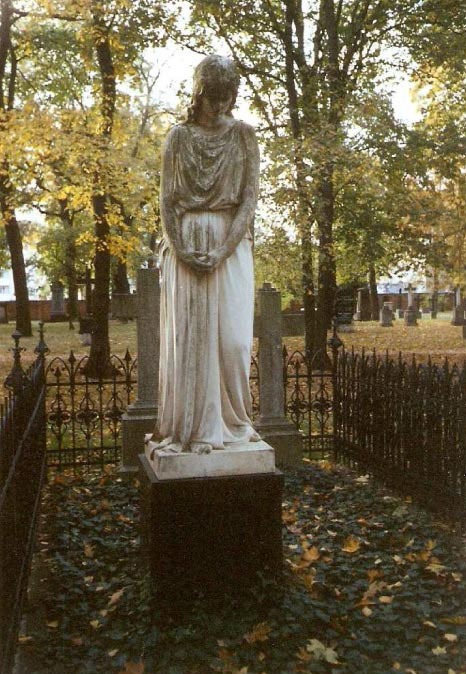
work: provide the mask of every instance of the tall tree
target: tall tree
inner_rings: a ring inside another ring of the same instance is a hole
[[[64,133],[66,129],[74,141],[73,147],[68,143],[69,153],[65,163],[73,168],[75,175],[79,168],[82,175],[70,188],[74,195],[70,200],[70,209],[82,205],[93,214],[94,270],[95,286],[93,306],[94,330],[90,355],[86,368],[89,375],[98,376],[108,373],[111,369],[108,332],[109,294],[112,255],[116,258],[120,271],[124,271],[125,255],[136,243],[134,209],[138,208],[146,213],[135,220],[142,224],[156,205],[151,203],[157,180],[147,172],[141,185],[135,188],[137,177],[133,168],[145,150],[146,136],[153,130],[139,125],[135,128],[131,117],[133,110],[127,110],[129,97],[123,90],[123,85],[140,84],[140,76],[135,66],[141,61],[144,48],[157,40],[160,45],[164,39],[161,24],[162,8],[144,0],[129,2],[125,0],[79,0],[73,3],[63,2],[43,2],[42,19],[49,22],[49,31],[71,33],[71,47],[76,43],[80,60],[78,73],[87,68],[90,85],[85,92],[84,99],[77,96],[78,106],[55,117],[55,123]],[[122,156],[126,150],[125,145],[137,148],[125,161]],[[60,106],[66,97],[67,87],[61,89]],[[152,150],[153,162],[157,159],[157,142]],[[59,144],[62,149],[68,144],[62,139]],[[135,137],[128,139],[127,134],[132,131]],[[78,80],[86,84],[80,73]],[[45,158],[46,163],[52,161],[50,156]]]
[[[8,154],[8,135],[9,123],[15,112],[15,96],[17,83],[18,65],[18,59],[17,46],[14,41],[13,34],[13,28],[15,24],[21,17],[22,13],[15,10],[11,0],[1,0],[0,9],[0,135],[2,139],[0,143],[1,154],[0,159],[0,210],[5,230],[11,261],[14,283],[16,303],[16,326],[26,337],[32,334],[26,271],[21,233],[16,213],[17,201],[17,195],[10,171],[10,160]]]
[[[336,195],[336,169],[345,158],[343,142],[349,133],[351,104],[374,78],[384,73],[384,64],[389,53],[384,47],[402,44],[404,26],[420,14],[427,20],[428,6],[438,8],[442,4],[440,0],[419,3],[414,0],[244,0],[240,3],[230,0],[191,0],[193,31],[183,31],[177,38],[204,52],[212,42],[211,36],[221,40],[238,64],[247,81],[253,106],[263,120],[263,139],[270,157],[276,163],[292,160],[298,230],[302,248],[304,305],[306,316],[306,341],[308,350],[324,347],[326,336],[334,308],[336,281],[334,234]],[[313,247],[317,247],[318,270],[313,269]]]

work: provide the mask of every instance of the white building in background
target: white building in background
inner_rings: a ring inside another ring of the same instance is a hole
[[[33,265],[27,265],[28,261],[34,252],[32,247],[25,245],[24,252],[26,263],[27,284],[29,293],[29,299],[36,300],[43,299],[51,298],[50,283],[46,277]],[[0,271],[0,302],[11,301],[15,301],[15,296],[13,274],[11,269]]]

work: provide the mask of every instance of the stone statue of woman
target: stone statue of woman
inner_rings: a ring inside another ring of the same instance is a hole
[[[258,196],[259,152],[254,130],[247,124],[234,118],[231,113],[237,97],[239,77],[232,60],[218,56],[207,56],[195,68],[192,102],[185,122],[171,129],[166,139],[163,153],[160,203],[164,237],[161,249],[161,326],[159,400],[159,414],[157,426],[158,449],[202,453],[260,440],[250,421],[251,407],[249,376],[253,331],[254,291],[252,240],[251,230]]]

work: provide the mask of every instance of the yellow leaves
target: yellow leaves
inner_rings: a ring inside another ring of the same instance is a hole
[[[252,631],[244,635],[244,640],[251,644],[260,641],[260,642],[268,640],[268,636],[272,628],[267,622],[263,622],[257,624]]]
[[[357,607],[366,607],[375,604],[374,598],[376,594],[382,590],[387,587],[387,583],[383,581],[375,581],[370,583],[361,600],[354,605]],[[389,603],[387,602],[381,602],[384,603]]]
[[[108,605],[111,606],[116,604],[121,598],[126,588],[122,588],[122,589],[112,594]]]
[[[301,579],[304,585],[309,592],[313,592],[316,583],[315,578],[317,571],[313,568],[309,570],[309,572],[300,574]]]
[[[318,463],[319,467],[326,471],[330,472],[331,471],[335,468],[335,464],[334,464],[327,460],[319,460]]]
[[[94,548],[91,544],[87,543],[85,543],[84,548],[84,553],[87,558],[93,558],[94,556]]]
[[[320,558],[320,554],[319,550],[316,545],[304,551],[302,555],[298,564],[298,569],[302,569],[306,568],[316,561]]]
[[[286,524],[294,524],[296,521],[296,513],[292,510],[288,510],[290,511],[284,511],[282,517],[283,522]]]
[[[369,617],[371,616],[373,612],[368,606],[364,606],[361,611],[362,613],[365,617]]]
[[[339,663],[336,651],[332,648],[326,647],[323,643],[316,639],[311,639],[305,649],[312,655],[314,659],[319,660],[323,660],[331,664],[339,664]]]
[[[369,569],[367,572],[369,583],[371,583],[377,579],[378,578],[380,578],[384,576],[384,572],[382,570],[376,569]]]
[[[458,640],[458,636],[455,634],[451,633],[447,633],[443,635],[445,639],[450,642],[455,642]]]
[[[430,564],[426,566],[426,570],[430,571],[436,575],[441,576],[445,575],[446,567],[438,562],[435,558],[432,558]]]
[[[387,604],[392,603],[393,600],[393,596],[384,595],[379,597],[379,601],[380,603]]]
[[[22,635],[18,637],[18,643],[21,644],[25,644],[30,642],[34,639],[32,638],[34,637],[26,635]]]
[[[369,482],[370,477],[369,474],[366,474],[359,477],[354,480],[355,483],[361,485],[367,485]]]
[[[59,623],[58,620],[54,620],[56,621],[51,621],[46,623],[47,627],[52,628],[50,629],[55,629],[57,628]]]
[[[342,548],[342,551],[347,552],[345,553],[353,554],[359,550],[360,546],[360,541],[351,535],[347,537]]]
[[[107,654],[110,656],[108,657],[113,657],[120,651],[118,650],[120,649],[116,648],[107,652]]]
[[[433,654],[436,655],[442,655],[447,653],[446,647],[442,647],[438,646],[438,647],[431,649]]]
[[[453,617],[448,617],[442,618],[440,619],[442,623],[457,625],[462,626],[466,625],[466,616],[451,616]]]
[[[99,620],[95,619],[97,620],[91,620],[89,624],[96,630],[103,626],[102,625]]]

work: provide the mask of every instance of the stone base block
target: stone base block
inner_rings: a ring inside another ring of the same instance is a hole
[[[291,422],[287,419],[277,420],[273,419],[269,420],[259,418],[258,422],[254,425],[257,431],[265,442],[269,443],[275,449],[275,458],[277,466],[299,466],[302,462],[302,449],[303,439],[301,434]]]
[[[157,407],[139,407],[135,404],[128,407],[126,412],[122,415],[122,463],[119,469],[119,473],[123,476],[130,476],[138,473],[139,469],[138,454],[144,449],[144,439],[146,434],[153,431],[157,417]]]
[[[243,443],[227,444],[224,449],[214,450],[207,454],[197,454],[188,452],[180,453],[168,452],[162,449],[157,449],[157,443],[150,441],[146,444],[145,454],[158,480],[169,480],[190,478],[214,477],[266,473],[273,473],[275,469],[275,454],[273,448],[264,441]]]
[[[283,475],[279,470],[267,474],[163,480],[157,478],[145,454],[140,454],[141,510],[141,528],[143,553],[150,570],[154,593],[157,598],[171,601],[196,595],[222,591],[238,591],[254,583],[258,573],[273,577],[280,576],[282,569],[282,529],[281,514]]]

